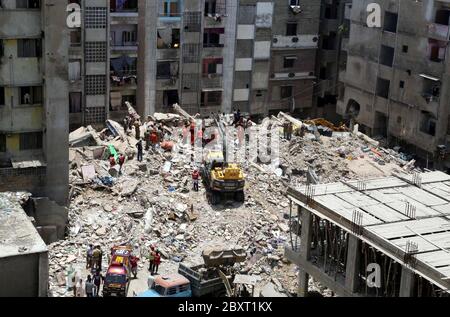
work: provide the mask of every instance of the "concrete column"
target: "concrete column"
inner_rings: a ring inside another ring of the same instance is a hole
[[[414,292],[415,278],[416,278],[414,272],[413,272],[409,269],[403,266],[402,271],[400,289],[399,297],[412,297]]]
[[[67,2],[46,0],[42,2],[42,15],[43,19],[42,24],[45,36],[43,39],[43,48],[42,67],[44,79],[43,85],[44,97],[45,124],[44,135],[44,153],[47,165],[46,172],[46,186],[45,195],[60,205],[67,205],[69,186],[69,170],[68,166],[69,154],[68,133],[69,135],[69,93],[68,72],[69,50],[69,32],[66,23],[66,14],[60,14],[66,11]]]
[[[137,105],[137,110],[139,114],[145,118],[149,115],[153,115],[156,108],[156,82],[157,60],[157,39],[158,7],[158,1],[139,0],[138,4],[139,8],[138,36],[139,40],[138,76]]]
[[[304,209],[299,206],[299,214],[301,221],[301,233],[300,252],[300,256],[306,260],[310,260],[311,245],[312,235],[312,214],[308,211]],[[299,276],[298,297],[306,297],[308,293],[309,275],[306,271],[300,268]]]
[[[225,43],[223,56],[224,60],[223,71],[223,87],[224,91],[223,96],[222,111],[226,113],[231,113],[232,109],[233,102],[234,96],[234,80],[235,58],[236,39],[237,33],[237,24],[238,0],[228,0],[226,3],[227,9],[226,7],[227,13],[225,31]]]
[[[39,259],[38,280],[38,296],[41,297],[48,297],[48,291],[49,269],[49,265],[48,252],[43,253],[39,254]]]
[[[358,287],[359,279],[358,275],[359,267],[359,258],[360,252],[361,242],[355,235],[349,234],[347,259],[346,264],[346,273],[345,286],[350,292],[355,293]]]

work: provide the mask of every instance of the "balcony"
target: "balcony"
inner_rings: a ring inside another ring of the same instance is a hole
[[[24,38],[41,37],[41,9],[20,9],[14,10],[4,9],[0,9],[0,19],[1,23],[0,32],[0,38],[5,39],[13,39]]]
[[[126,43],[111,43],[111,49],[112,51],[121,52],[137,52],[138,48],[138,46],[137,42],[128,42]]]
[[[431,38],[438,40],[444,41],[448,41],[449,39],[450,30],[449,25],[445,25],[434,23],[432,23],[428,25],[428,37]]]
[[[116,90],[117,88],[124,89],[136,89],[137,87],[137,71],[135,70],[126,70],[119,72],[115,71],[111,71],[110,80],[111,78],[111,84],[112,90]]]
[[[222,88],[223,84],[223,77],[220,75],[214,74],[210,74],[208,75],[204,75],[204,77],[202,79],[202,88],[210,89],[215,88]]]
[[[273,39],[273,49],[314,49],[318,48],[318,35],[305,35],[289,36],[275,35]]]

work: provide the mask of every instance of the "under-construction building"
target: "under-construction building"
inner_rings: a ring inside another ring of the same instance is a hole
[[[338,296],[420,297],[448,297],[450,293],[450,254],[448,250],[450,243],[450,176],[441,172],[430,172],[421,174],[400,174],[391,177],[361,181],[352,181],[329,184],[311,185],[288,189],[288,196],[291,202],[290,240],[286,249],[286,258],[299,266],[299,281],[298,296],[311,295],[308,285],[311,277],[332,291]]]
[[[358,123],[363,133],[387,138],[391,146],[402,148],[407,152],[415,154],[429,168],[450,169],[449,143],[450,139],[449,86],[449,49],[450,1],[425,0],[421,1],[396,0],[388,1],[377,1],[381,7],[381,27],[369,27],[367,22],[368,14],[367,9],[372,0],[353,1],[347,65],[345,79],[345,97],[338,102],[338,113]]]

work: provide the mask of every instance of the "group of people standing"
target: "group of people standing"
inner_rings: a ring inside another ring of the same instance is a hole
[[[153,245],[152,245],[149,252],[149,271],[152,276],[158,274],[159,267],[161,263],[161,254],[159,250]]]

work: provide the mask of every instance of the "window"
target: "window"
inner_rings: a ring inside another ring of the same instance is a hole
[[[397,32],[398,14],[386,11],[385,13],[384,30],[385,31],[395,33]]]
[[[205,5],[204,12],[205,16],[219,14],[217,15],[222,15],[226,14],[226,0],[205,0]]]
[[[393,66],[394,56],[395,50],[394,48],[383,45],[381,46],[380,59],[380,63],[383,65],[391,67]]]
[[[387,99],[389,96],[390,85],[390,81],[382,78],[378,78],[377,81],[376,95],[383,98]]]
[[[43,141],[43,133],[41,132],[34,132],[32,133],[24,133],[20,134],[20,149],[21,151],[42,149]]]
[[[407,45],[403,45],[402,48],[402,52],[404,53],[408,53],[409,47]]]
[[[6,135],[4,134],[0,134],[0,152],[6,152]]]
[[[122,105],[125,105],[125,102],[129,102],[132,106],[136,106],[136,95],[123,95],[122,98]]]
[[[296,36],[297,34],[297,28],[298,24],[296,23],[287,23],[286,28],[286,36]]]
[[[291,86],[282,86],[281,88],[280,95],[281,99],[285,99],[290,98],[293,96],[293,87]]]
[[[41,47],[41,39],[20,39],[17,41],[18,49],[18,57],[21,58],[42,57],[41,52],[42,54]]]
[[[221,75],[223,72],[223,59],[221,58],[212,58],[208,59],[204,59],[203,64],[203,74],[205,77],[209,75]]]
[[[181,11],[179,7],[179,1],[177,0],[165,0],[162,7],[163,12],[161,12],[161,15],[165,17],[175,17],[180,16],[180,11]]]
[[[70,34],[70,46],[73,47],[80,47],[81,45],[81,31],[77,30],[79,31],[71,31]]]
[[[403,89],[405,86],[405,82],[404,81],[400,81],[399,83],[399,87]]]
[[[0,39],[0,58],[4,56],[4,46],[3,41],[4,40]]]
[[[437,10],[436,14],[435,23],[438,24],[445,25],[449,25],[450,11],[448,10]]]
[[[20,104],[23,105],[33,105],[42,103],[42,87],[40,86],[30,86],[26,87],[21,87],[19,88],[20,94]]]
[[[427,54],[430,61],[437,62],[441,62],[445,60],[445,58],[447,47],[447,43],[443,41],[440,41],[432,39],[428,39],[428,45]]]
[[[206,92],[202,92],[201,99],[201,106],[205,107],[206,106],[217,106],[221,105],[222,101],[222,91],[210,91]]]
[[[5,104],[5,89],[4,87],[0,87],[0,106],[4,106]]]
[[[82,93],[80,92],[70,92],[69,95],[69,112],[72,113],[81,113]]]
[[[436,135],[436,120],[431,113],[422,110],[421,115],[421,126],[420,128],[421,132],[425,133],[429,135],[434,136]]]
[[[295,64],[295,62],[297,58],[296,56],[288,56],[284,57],[284,68],[293,68]]]
[[[24,9],[39,9],[40,7],[40,0],[17,0],[16,5],[17,8]]]
[[[397,118],[397,124],[401,124],[402,122],[402,118],[403,117],[399,116]]]
[[[160,49],[179,49],[180,45],[180,29],[170,28],[164,28],[162,29],[158,29],[157,34],[157,48]]]
[[[137,32],[135,31],[123,31],[122,34],[122,45],[125,46],[129,45],[132,46],[136,44],[137,40]]]
[[[72,81],[77,81],[81,79],[81,60],[70,60],[69,63],[69,80]]]
[[[224,47],[224,36],[225,30],[222,28],[212,28],[208,29],[205,29],[204,34],[204,47]]]
[[[300,4],[300,0],[289,0],[290,5],[293,6],[299,6]]]

